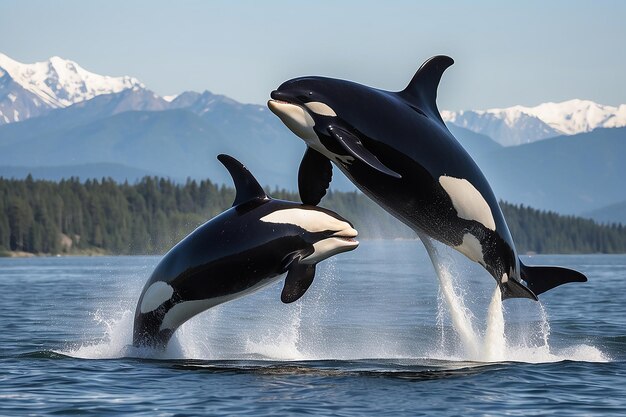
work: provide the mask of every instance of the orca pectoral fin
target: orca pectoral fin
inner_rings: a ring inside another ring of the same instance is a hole
[[[281,296],[281,301],[284,303],[291,303],[299,299],[305,293],[312,283],[315,275],[315,264],[303,264],[296,261],[291,264],[289,271],[285,280],[285,284]]]
[[[359,138],[342,128],[330,126],[328,130],[331,136],[335,138],[351,156],[361,161],[380,172],[396,178],[401,178],[401,175],[384,165],[377,157],[364,147]]]
[[[586,282],[587,279],[585,275],[577,271],[566,268],[554,266],[529,266],[525,265],[520,262],[521,272],[521,277],[527,284],[529,289],[538,295],[560,285],[571,282]]]
[[[511,278],[506,282],[500,284],[500,288],[502,293],[502,301],[510,298],[528,298],[537,301],[538,299],[536,295],[532,291],[516,280]]]
[[[332,179],[332,164],[328,158],[308,146],[301,162],[298,173],[298,187],[301,200],[304,204],[317,205],[325,195],[330,183]]]

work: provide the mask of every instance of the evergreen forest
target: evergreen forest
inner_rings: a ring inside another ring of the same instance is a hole
[[[164,178],[146,177],[134,184],[120,184],[110,179],[80,181],[77,177],[58,182],[35,180],[30,176],[25,179],[0,179],[0,255],[15,251],[49,255],[62,254],[162,254],[198,226],[231,206],[235,195],[233,188],[215,184],[208,180],[189,180],[183,185]],[[591,220],[541,211],[528,207],[500,203],[519,253],[626,253],[626,227],[620,224],[600,225]],[[360,233],[360,239],[390,238],[416,238],[413,232],[360,193],[329,191],[321,205],[332,210],[349,219]],[[298,201],[298,194],[282,190],[274,190],[268,193],[274,198]]]

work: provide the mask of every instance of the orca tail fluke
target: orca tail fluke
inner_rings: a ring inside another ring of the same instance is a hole
[[[527,266],[520,262],[521,271],[521,279],[525,281],[528,287],[534,294],[538,295],[558,286],[570,282],[587,282],[587,277],[583,274],[574,270],[566,268],[553,266]]]
[[[507,282],[500,283],[500,287],[502,296],[502,300],[513,298],[528,298],[537,301],[538,299],[535,293],[521,283],[511,277]]]

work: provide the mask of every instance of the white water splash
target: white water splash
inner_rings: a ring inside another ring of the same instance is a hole
[[[550,327],[546,311],[540,303],[530,303],[531,315],[537,315],[539,320],[521,323],[522,328],[513,327],[505,321],[507,317],[498,288],[494,292],[485,318],[475,316],[474,292],[468,291],[460,273],[453,269],[454,259],[441,256],[434,247],[432,257],[440,283],[440,300],[437,321],[440,343],[438,348],[436,334],[428,339],[419,339],[417,350],[412,348],[402,329],[395,330],[356,321],[357,328],[344,321],[344,327],[335,327],[339,321],[333,315],[340,315],[349,308],[341,295],[337,295],[335,282],[337,278],[334,263],[329,263],[329,268],[320,269],[313,287],[302,299],[287,306],[277,301],[282,282],[267,290],[265,296],[252,295],[247,301],[239,300],[215,307],[186,323],[178,329],[165,351],[131,347],[135,300],[110,302],[108,307],[98,309],[93,315],[94,324],[88,331],[90,341],[63,349],[60,353],[75,357],[90,359],[105,359],[127,357],[166,359],[246,360],[253,359],[286,361],[305,360],[378,358],[385,359],[438,359],[450,361],[498,362],[513,361],[537,363],[569,360],[593,362],[610,361],[597,347],[582,344],[559,349],[549,346]],[[94,339],[94,327],[102,330],[102,336]],[[452,322],[452,330],[445,322]]]
[[[209,360],[230,359],[296,360],[317,359],[329,355],[326,343],[318,337],[320,332],[315,323],[317,319],[322,319],[325,314],[336,311],[337,303],[333,296],[334,290],[335,268],[333,261],[327,262],[327,268],[319,270],[315,283],[316,287],[315,291],[308,291],[302,299],[292,304],[282,304],[278,298],[260,312],[261,318],[253,317],[255,324],[251,329],[246,323],[242,324],[222,312],[233,303],[237,303],[244,300],[236,300],[213,308],[184,323],[174,334],[165,351],[145,347],[139,348],[132,346],[134,314],[130,304],[120,311],[120,305],[110,305],[95,312],[92,316],[96,326],[102,329],[103,335],[99,340],[84,342],[79,345],[71,345],[58,353],[85,359],[111,359],[125,357],[133,357],[163,359],[205,359]],[[306,329],[302,328],[306,310],[310,323],[307,322]],[[302,343],[303,336],[307,338],[307,343]],[[282,281],[274,285],[282,287]],[[240,320],[246,316],[242,313]]]
[[[506,343],[505,330],[504,315],[501,292],[500,288],[496,285],[491,301],[488,308],[486,333],[483,344],[484,348],[484,356],[485,360],[491,362],[504,360],[506,356]]]
[[[478,356],[480,350],[478,337],[473,327],[472,322],[473,315],[470,309],[465,306],[464,297],[460,294],[456,292],[453,278],[449,270],[444,267],[439,263],[436,267],[438,276],[440,281],[440,288],[454,326],[468,355],[473,358]]]
[[[302,303],[298,303],[290,316],[286,317],[281,326],[278,335],[268,330],[265,334],[252,336],[246,340],[246,352],[254,356],[259,356],[266,359],[285,360],[302,360],[307,358],[307,355],[300,350],[299,346],[301,325],[302,321]]]
[[[440,254],[432,240],[423,237],[424,244],[435,268],[439,280],[441,293],[437,323],[441,331],[441,351],[434,355],[441,359],[466,360],[481,362],[499,362],[510,361],[534,363],[556,362],[566,360],[594,362],[606,362],[610,360],[596,347],[583,344],[559,350],[551,349],[549,343],[550,327],[547,313],[541,302],[537,303],[540,315],[539,329],[525,328],[527,332],[535,331],[539,334],[525,335],[515,344],[510,343],[506,336],[505,313],[500,288],[496,285],[487,310],[484,333],[477,330],[476,318],[466,306],[465,293],[460,282],[452,272],[452,259]],[[460,349],[451,354],[447,351],[449,347],[447,342],[451,339],[447,334],[443,322],[446,314],[450,317],[454,330],[460,342]],[[537,338],[529,336],[539,336],[540,344],[530,341]]]
[[[93,315],[96,325],[104,326],[104,335],[101,340],[93,342],[85,342],[77,346],[71,346],[60,353],[79,358],[86,359],[112,359],[127,356],[129,345],[132,340],[132,334],[134,315],[134,311],[128,310],[121,311],[116,317],[105,317],[103,312],[99,310]]]

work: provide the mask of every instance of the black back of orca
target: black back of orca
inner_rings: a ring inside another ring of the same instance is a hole
[[[523,297],[535,299],[537,294],[564,283],[576,281],[587,281],[583,274],[568,269],[536,268],[520,264],[512,237],[492,189],[478,166],[445,126],[436,105],[437,88],[443,72],[454,62],[448,57],[438,55],[422,65],[405,90],[393,92],[371,88],[349,81],[319,77],[303,77],[285,82],[274,92],[268,106],[289,126],[296,123],[287,116],[298,113],[289,104],[301,107],[316,138],[307,137],[306,126],[291,129],[309,144],[300,167],[298,181],[302,202],[316,205],[324,195],[332,177],[332,161],[359,189],[421,236],[426,235],[458,250],[485,267],[502,288],[504,298]],[[520,280],[525,280],[529,287],[521,285]]]
[[[238,161],[221,154],[219,159],[228,167],[235,181],[237,193],[233,207],[200,226],[171,249],[158,264],[144,288],[137,304],[132,344],[136,346],[146,345],[156,347],[164,347],[176,329],[189,318],[215,305],[246,295],[276,281],[284,273],[288,273],[281,298],[284,303],[293,302],[303,295],[311,284],[315,273],[315,263],[309,263],[304,259],[315,253],[315,243],[329,238],[340,237],[339,244],[330,255],[355,248],[359,243],[351,239],[357,234],[346,220],[334,213],[320,208],[269,198],[248,171]],[[302,217],[311,216],[314,211],[337,221],[335,229],[311,231],[287,220],[280,222],[263,221],[270,215],[296,209]],[[347,231],[348,235],[336,235]]]
[[[299,250],[303,252],[310,251],[310,245],[300,237],[302,231],[290,224],[281,225],[267,224],[258,221],[261,212],[266,213],[285,205],[281,202],[268,200],[255,202],[246,208],[232,208],[201,226],[180,242],[165,255],[154,271],[145,288],[156,282],[164,282],[175,290],[171,298],[156,309],[144,315],[140,310],[142,299],[138,303],[134,336],[134,344],[165,345],[176,328],[161,328],[165,315],[176,305],[186,301],[213,300],[223,302],[239,297],[273,282],[273,278],[277,278],[286,271],[287,255]]]

